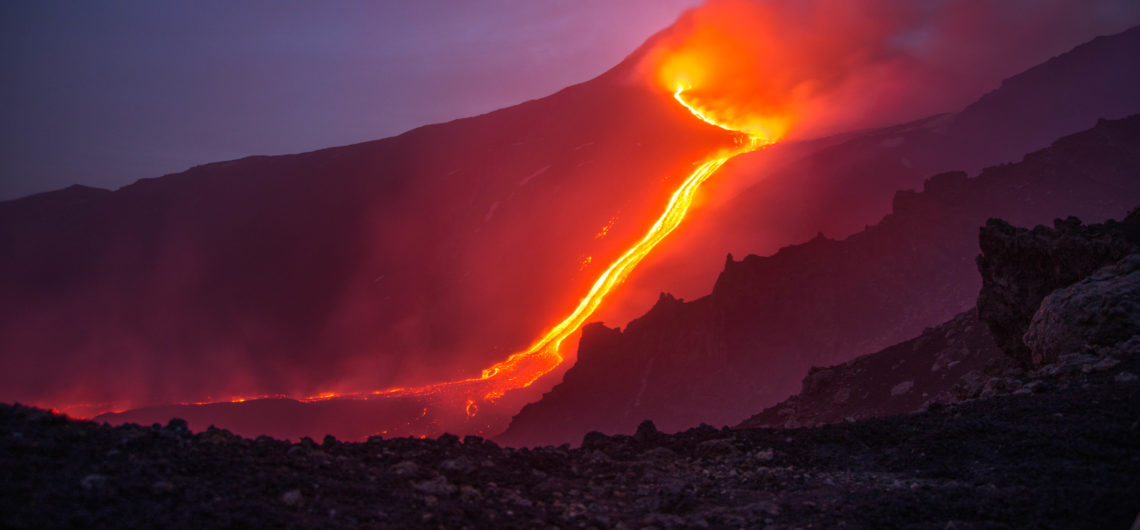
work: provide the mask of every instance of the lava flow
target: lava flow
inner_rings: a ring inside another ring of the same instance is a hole
[[[738,134],[735,146],[721,150],[702,161],[671,196],[664,211],[643,237],[608,266],[570,314],[548,330],[529,347],[486,369],[477,377],[412,388],[392,388],[365,394],[324,394],[304,399],[310,401],[336,398],[377,396],[390,397],[457,395],[456,406],[462,407],[468,418],[477,415],[479,402],[493,402],[508,391],[527,387],[562,363],[560,348],[564,340],[577,331],[595,311],[611,291],[625,280],[637,265],[663,240],[681,224],[692,204],[698,188],[731,158],[758,149],[779,139],[782,129],[777,127],[736,126],[732,122],[720,120],[714,110],[702,107],[684,95],[688,87],[678,82],[672,97],[692,114],[706,123]]]
[[[731,158],[758,149],[779,139],[785,129],[776,121],[765,121],[760,127],[755,120],[739,121],[731,109],[716,109],[687,94],[690,89],[681,77],[671,82],[672,97],[695,117],[713,126],[736,133],[734,145],[721,149],[700,162],[672,194],[663,213],[640,239],[608,266],[573,310],[562,320],[547,330],[525,350],[483,370],[480,376],[410,388],[398,387],[364,393],[347,393],[327,392],[298,399],[304,402],[317,402],[338,399],[391,399],[412,398],[429,405],[437,412],[432,415],[472,419],[479,413],[480,405],[496,401],[509,391],[528,387],[541,377],[558,367],[564,359],[560,352],[561,344],[579,329],[598,308],[609,293],[626,279],[640,262],[663,240],[681,224],[690,208],[699,187]],[[422,415],[400,429],[412,435],[421,435],[439,427],[424,408]],[[242,402],[253,399],[285,396],[244,396],[225,400],[229,402]],[[492,428],[488,420],[480,422],[480,427]],[[198,405],[204,403],[182,403]]]

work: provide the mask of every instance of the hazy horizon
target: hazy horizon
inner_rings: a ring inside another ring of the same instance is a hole
[[[115,4],[9,3],[1,6],[3,34],[0,61],[9,75],[0,105],[4,112],[0,200],[7,200],[77,184],[114,189],[143,178],[178,172],[200,164],[249,156],[297,153],[394,136],[419,126],[477,115],[547,95],[601,74],[699,0],[546,1],[521,3],[504,0],[471,4],[436,1],[409,3],[345,2],[327,5],[261,7],[247,2],[165,3],[128,2]]]

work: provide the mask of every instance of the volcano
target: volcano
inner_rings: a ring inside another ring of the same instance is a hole
[[[571,311],[606,267],[640,239],[686,176],[736,136],[701,120],[672,93],[635,82],[657,49],[687,26],[684,19],[602,76],[554,95],[477,117],[417,129],[393,138],[296,155],[248,158],[202,166],[111,191],[75,187],[0,204],[0,273],[10,280],[0,286],[0,352],[8,369],[0,380],[0,399],[28,401],[80,416],[135,409],[103,420],[151,422],[176,414],[190,418],[195,428],[214,422],[248,435],[365,437],[368,433],[433,435],[448,429],[492,435],[514,411],[556,383],[566,363],[521,394],[502,396],[498,412],[453,402],[445,415],[414,389],[479,377],[481,371],[521,350]],[[1090,43],[1012,79],[962,112],[874,130],[789,141],[724,162],[722,186],[710,188],[672,244],[655,253],[595,318],[621,323],[645,310],[662,288],[681,293],[702,293],[726,248],[766,253],[817,232],[845,236],[889,211],[890,192],[918,185],[932,172],[1004,161],[1103,119],[1137,112],[1138,76],[1128,65],[1139,34],[1134,31]],[[832,346],[851,353],[889,344],[962,309],[950,301],[908,321],[895,333],[857,340],[841,336]],[[753,383],[774,399],[787,390],[778,381]],[[672,429],[690,423],[697,413],[658,420]],[[798,380],[799,360],[786,369],[787,381]],[[573,336],[562,351],[573,361]],[[1056,113],[1061,102],[1083,102]],[[711,204],[718,215],[698,215]]]
[[[2,398],[47,403],[78,415],[149,404],[227,400],[241,396],[307,396],[421,384],[473,374],[523,347],[590,285],[598,269],[640,236],[649,218],[662,209],[676,183],[728,134],[695,120],[667,94],[656,94],[627,81],[629,65],[621,65],[598,78],[545,98],[482,116],[418,129],[390,139],[290,156],[249,158],[197,167],[184,173],[143,180],[113,192],[76,187],[0,204],[0,271],[11,280],[2,287],[0,347],[6,362]]]

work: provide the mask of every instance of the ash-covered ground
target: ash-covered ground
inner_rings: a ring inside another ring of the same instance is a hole
[[[1004,393],[907,415],[801,429],[719,429],[704,427],[666,436],[644,423],[634,437],[588,434],[581,447],[507,448],[479,438],[397,439],[353,443],[244,439],[216,429],[191,434],[178,420],[164,426],[109,426],[77,421],[20,405],[0,407],[0,526],[15,528],[78,527],[214,527],[639,528],[726,527],[971,528],[1129,528],[1140,507],[1140,355],[1126,349],[1108,361],[1080,355],[1069,356],[1045,370],[1026,373]]]

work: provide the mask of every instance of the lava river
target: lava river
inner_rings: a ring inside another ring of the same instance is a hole
[[[597,277],[589,290],[563,319],[550,327],[526,349],[482,370],[479,376],[416,387],[397,387],[361,393],[325,393],[296,399],[301,402],[316,404],[338,400],[351,400],[383,406],[371,409],[382,412],[368,415],[375,421],[376,434],[391,436],[429,436],[448,430],[480,435],[498,433],[510,419],[510,413],[536,397],[533,392],[510,392],[525,389],[564,363],[561,348],[565,340],[578,331],[617,286],[624,282],[638,265],[683,222],[701,185],[733,157],[759,149],[780,139],[786,129],[780,119],[739,120],[739,110],[703,104],[698,91],[691,88],[690,75],[671,75],[658,79],[663,93],[671,93],[673,99],[693,116],[711,125],[734,133],[732,144],[721,148],[705,157],[672,193],[664,210],[643,236],[628,248]],[[211,403],[183,403],[178,406],[206,406],[288,398],[281,395],[236,397]]]
[[[699,101],[686,95],[690,88],[681,81],[674,81],[673,98],[695,117],[711,125],[736,133],[734,145],[720,149],[701,161],[672,194],[664,210],[647,232],[599,275],[588,292],[565,318],[548,329],[527,348],[483,370],[480,376],[411,388],[395,387],[369,393],[349,394],[328,393],[301,399],[308,402],[338,399],[415,398],[431,407],[450,409],[431,411],[431,416],[448,417],[459,411],[472,421],[479,414],[480,406],[496,402],[509,391],[528,387],[563,363],[564,358],[560,350],[564,341],[578,330],[603,302],[608,294],[628,277],[642,260],[683,222],[701,185],[733,157],[759,149],[778,140],[783,131],[776,121],[762,125],[739,125],[719,116],[716,110],[702,106]],[[380,432],[388,434],[428,435],[438,429],[438,421],[428,421],[421,425],[414,420],[398,428]],[[474,421],[479,427],[471,432],[486,433],[502,426],[488,424],[489,418]],[[429,418],[429,409],[424,408],[418,419]]]

